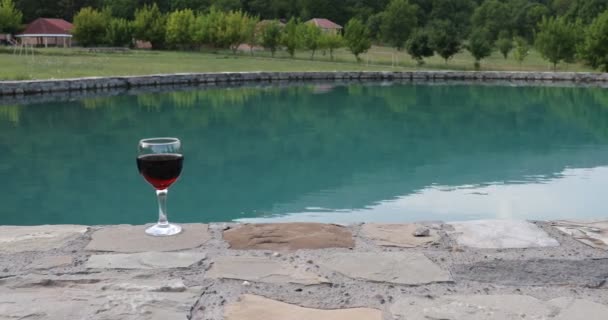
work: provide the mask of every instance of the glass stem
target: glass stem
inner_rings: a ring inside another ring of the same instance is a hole
[[[164,190],[156,190],[157,197],[158,199],[159,211],[159,215],[158,224],[162,226],[163,225],[168,225],[167,214],[166,203],[168,190],[166,189],[162,189]]]

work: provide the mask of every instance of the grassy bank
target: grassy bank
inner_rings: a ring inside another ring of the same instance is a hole
[[[24,56],[14,55],[8,48],[0,49],[0,60],[2,64],[0,71],[0,80],[18,80],[64,78],[92,76],[110,76],[189,72],[254,71],[302,71],[389,70],[438,69],[473,70],[473,60],[467,52],[458,54],[446,64],[440,57],[431,57],[423,67],[418,67],[412,59],[404,52],[399,52],[390,48],[374,47],[369,53],[363,56],[362,62],[357,63],[353,56],[345,50],[336,51],[332,62],[327,52],[317,52],[314,61],[310,59],[310,52],[298,52],[294,60],[284,52],[279,52],[273,59],[268,52],[256,51],[253,56],[246,52],[242,52],[236,55],[228,52],[203,53],[197,52],[151,51],[131,51],[127,53],[89,53],[79,49],[37,49],[34,55]],[[551,70],[550,64],[545,61],[534,51],[521,66],[512,59],[505,59],[497,53],[482,62],[482,70],[511,70],[544,71]],[[559,65],[558,71],[591,71],[587,67],[577,64]]]

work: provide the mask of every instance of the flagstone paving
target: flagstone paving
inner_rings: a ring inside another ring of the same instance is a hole
[[[175,236],[169,237],[155,237],[149,236],[143,232],[146,227],[142,226],[122,225],[104,228],[93,233],[91,242],[87,245],[86,250],[93,251],[123,252],[127,253],[153,251],[173,251],[196,248],[202,245],[211,238],[208,225],[202,224],[185,224],[181,233]]]
[[[586,232],[602,234],[602,224],[524,222],[478,221],[462,223],[421,225],[429,228],[428,236],[414,237],[415,233],[426,235],[418,224],[385,225],[379,224],[342,226],[306,223],[240,225],[236,224],[186,224],[184,233],[176,237],[156,238],[145,235],[143,226],[68,226],[0,227],[0,320],[29,319],[82,319],[105,320],[113,319],[256,320],[341,320],[389,320],[446,319],[454,320],[513,319],[593,320],[608,319],[608,251],[580,240]],[[583,232],[558,232],[557,226]]]
[[[341,248],[349,248],[354,246],[354,241],[351,233],[347,228],[340,226],[328,224],[312,223],[285,223],[283,224],[247,224],[224,232],[224,238],[229,244],[231,249],[255,249],[285,251],[291,251],[301,249],[317,249],[338,247]]]
[[[309,285],[324,283],[328,282],[328,280],[313,273],[303,270],[303,267],[296,268],[284,262],[274,261],[264,257],[238,257],[219,257],[214,260],[213,265],[206,276],[210,278],[215,278],[236,279],[260,282],[275,283],[293,283]]]
[[[509,220],[478,220],[472,221],[449,223],[455,229],[451,234],[456,240],[459,245],[475,248],[492,249],[517,248],[548,247],[559,246],[559,243],[545,232],[530,222]]]
[[[573,237],[577,240],[592,247],[601,249],[608,250],[608,221],[577,221],[562,220],[553,222],[554,227],[559,230]]]
[[[429,228],[429,236],[415,236],[415,232],[420,228],[425,228],[419,224],[381,224],[370,223],[362,225],[361,232],[363,236],[372,240],[376,245],[385,246],[391,246],[409,248],[427,245],[437,242],[440,238],[437,231]]]

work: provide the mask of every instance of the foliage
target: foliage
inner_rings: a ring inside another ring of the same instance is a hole
[[[454,29],[454,31],[460,39],[465,38],[469,33],[471,22],[471,18],[476,6],[475,0],[423,0],[423,1],[432,3],[432,9],[429,14],[429,21],[426,25],[432,25],[434,21],[447,21]]]
[[[579,34],[580,30],[578,23],[570,23],[563,17],[558,18],[544,18],[539,25],[539,31],[536,37],[535,46],[544,58],[552,63],[555,70],[558,63],[562,61],[570,62],[574,60],[577,46],[580,38]]]
[[[223,28],[223,24],[225,24],[225,13],[212,6],[207,14],[200,14],[197,18],[195,24],[195,28],[194,41],[199,44],[209,44],[217,47],[221,45],[221,29]]]
[[[169,46],[183,48],[191,46],[194,41],[195,26],[196,19],[192,10],[188,9],[177,10],[169,14],[167,18],[166,31],[166,42]]]
[[[20,29],[23,16],[22,12],[16,8],[12,0],[0,0],[0,33],[16,33]]]
[[[509,8],[506,3],[495,0],[486,0],[476,9],[472,17],[472,27],[478,29],[486,29],[490,38],[489,40],[493,42],[497,39],[500,31],[505,30],[509,31],[512,29]]]
[[[461,50],[461,41],[457,32],[451,22],[446,20],[437,20],[432,22],[429,35],[430,44],[434,51],[445,60],[446,65],[448,60]]]
[[[281,41],[283,46],[285,47],[289,54],[292,58],[294,57],[296,48],[299,46],[300,42],[298,29],[300,23],[296,19],[292,17],[285,26],[283,32]]]
[[[72,33],[75,41],[76,41],[81,45],[85,47],[103,44],[106,42],[106,30],[110,22],[110,16],[109,12],[101,12],[95,9],[87,7],[79,11],[74,18],[74,26]]]
[[[350,51],[356,57],[357,61],[361,61],[359,55],[368,51],[371,47],[371,42],[368,29],[359,19],[353,18],[346,24],[344,37],[346,44]]]
[[[599,68],[604,72],[608,72],[608,9],[597,18],[596,18],[586,31],[584,41],[580,47],[581,55],[586,62],[594,68]]]
[[[271,50],[271,54],[274,58],[275,53],[279,46],[281,42],[281,38],[282,32],[281,27],[278,21],[274,20],[264,24],[261,28],[261,42],[264,48]]]
[[[151,6],[147,5],[135,12],[135,18],[133,23],[134,33],[137,40],[149,41],[155,49],[163,48],[165,43],[166,25],[166,17],[160,10],[156,3]]]
[[[128,46],[132,44],[132,38],[133,32],[131,24],[128,20],[120,18],[112,18],[106,29],[106,41],[109,45],[118,47],[123,46]]]
[[[300,25],[299,32],[303,47],[311,51],[311,59],[314,59],[315,51],[319,48],[322,31],[315,25],[311,23],[305,23]]]
[[[478,70],[480,61],[485,58],[491,55],[493,47],[492,43],[490,39],[490,35],[489,31],[484,28],[480,29],[473,29],[469,38],[469,41],[466,48],[471,54],[475,59],[475,66]]]
[[[513,40],[510,36],[508,32],[503,30],[499,35],[498,39],[496,42],[496,46],[503,56],[505,60],[506,58],[507,60],[509,52],[513,49]]]
[[[380,29],[382,37],[385,41],[398,50],[402,49],[410,35],[417,25],[416,11],[416,7],[412,5],[406,0],[391,0],[391,1],[382,15],[382,22],[380,26]]]
[[[412,58],[417,61],[418,65],[424,64],[424,58],[433,56],[434,52],[431,46],[430,42],[430,38],[426,30],[419,30],[413,34],[406,44],[406,49]]]
[[[335,33],[324,33],[321,35],[320,42],[320,48],[329,50],[330,58],[331,60],[335,59],[333,54],[335,50],[344,46],[344,41],[343,37],[339,34]]]
[[[221,30],[220,43],[225,44],[221,47],[229,47],[235,54],[240,45],[244,43],[251,35],[258,19],[250,16],[247,13],[240,11],[234,11],[228,12],[225,16],[225,29]]]
[[[528,43],[525,38],[517,36],[514,39],[515,46],[514,47],[513,57],[514,57],[516,61],[518,61],[520,65],[522,64],[525,59],[528,55],[530,49]]]

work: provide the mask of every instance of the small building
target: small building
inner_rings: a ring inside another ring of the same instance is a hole
[[[321,18],[313,18],[306,22],[306,23],[310,23],[320,28],[323,32],[336,34],[342,32],[340,31],[344,28],[343,27],[327,19]]]
[[[47,46],[67,47],[71,47],[72,43],[72,36],[71,32],[73,28],[72,24],[62,19],[42,18],[38,18],[27,26],[25,30],[20,34],[15,36],[20,39],[21,44],[25,45],[40,46],[49,47]]]

